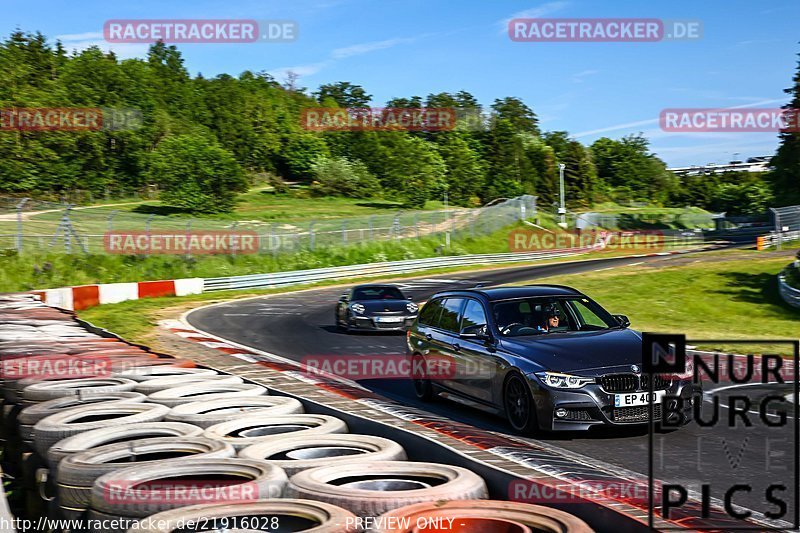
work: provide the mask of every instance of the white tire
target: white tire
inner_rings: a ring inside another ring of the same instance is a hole
[[[91,449],[113,443],[152,438],[171,437],[187,437],[202,436],[203,429],[190,424],[175,422],[148,422],[101,428],[77,434],[57,442],[47,451],[47,462],[53,472],[57,471],[57,466],[65,457]]]
[[[268,395],[268,390],[260,385],[245,383],[220,383],[195,382],[189,385],[162,390],[153,393],[148,396],[148,401],[172,407],[185,403],[221,399],[255,397]]]
[[[91,499],[91,489],[96,479],[110,472],[129,467],[137,463],[139,468],[152,461],[152,464],[162,464],[167,460],[177,458],[189,460],[198,460],[204,458],[229,458],[234,456],[235,452],[231,446],[221,442],[201,437],[177,437],[173,438],[151,438],[105,445],[68,456],[59,463],[56,475],[59,507],[73,516],[85,512]]]
[[[208,427],[204,432],[204,436],[232,444],[238,450],[261,442],[282,440],[288,437],[295,437],[336,433],[346,433],[348,429],[346,423],[340,419],[327,415],[305,414],[278,416],[266,418],[258,416],[239,418]]]
[[[243,383],[243,379],[237,376],[218,374],[201,374],[189,373],[191,374],[165,376],[141,381],[136,385],[135,390],[144,394],[149,395],[162,390],[180,387],[196,383],[221,383],[230,384]]]
[[[67,437],[90,430],[115,425],[135,424],[145,422],[155,422],[163,420],[169,409],[161,405],[145,403],[120,403],[107,405],[101,404],[81,406],[65,410],[40,420],[33,426],[34,446],[40,456],[45,457],[49,448],[57,442]]]
[[[33,440],[33,425],[40,420],[69,408],[92,404],[139,403],[143,402],[146,397],[140,393],[130,392],[108,393],[97,393],[91,391],[80,393],[74,396],[67,396],[33,404],[22,409],[17,418],[20,430],[20,434],[23,440]]]
[[[264,462],[239,458],[206,459],[173,459],[146,466],[137,466],[115,470],[96,479],[91,490],[91,509],[100,513],[129,518],[141,518],[164,511],[195,504],[230,502],[249,502],[277,498],[283,494],[287,481],[287,475],[278,467]]]
[[[290,476],[307,469],[347,462],[401,461],[407,458],[404,450],[400,444],[386,438],[356,434],[341,434],[319,435],[315,434],[303,437],[288,437],[277,440],[264,442],[246,447],[238,452],[239,457],[266,461],[281,467]]]
[[[112,373],[116,377],[120,377],[133,380],[137,382],[148,381],[165,377],[188,376],[193,376],[193,377],[214,375],[218,374],[215,370],[200,368],[186,368],[174,366],[158,365],[160,366],[143,366],[124,371]]]
[[[286,497],[319,500],[345,508],[359,516],[377,516],[396,508],[416,503],[438,501],[484,499],[488,497],[487,487],[482,479],[472,471],[460,467],[433,463],[394,461],[368,463],[354,462],[305,470],[291,477],[286,493]]]
[[[23,401],[42,402],[66,396],[79,396],[83,391],[95,393],[107,393],[132,392],[137,382],[128,379],[108,377],[92,378],[48,381],[33,384],[23,389],[22,396]]]
[[[270,417],[278,415],[287,415],[303,413],[303,405],[296,399],[284,396],[258,396],[243,398],[235,398],[185,403],[174,407],[167,415],[165,420],[190,423],[205,428],[234,419],[253,416],[259,416]]]

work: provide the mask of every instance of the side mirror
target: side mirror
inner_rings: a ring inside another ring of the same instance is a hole
[[[342,302],[346,302],[350,299],[349,298],[348,294],[344,294],[340,297],[339,301]]]
[[[487,340],[490,338],[488,334],[487,326],[484,324],[480,324],[478,325],[473,325],[465,327],[461,331],[459,336],[464,339]]]
[[[611,316],[618,322],[621,327],[626,328],[630,326],[631,324],[629,318],[625,315],[617,314]]]

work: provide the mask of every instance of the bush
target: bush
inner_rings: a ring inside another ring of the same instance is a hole
[[[342,196],[354,198],[370,198],[378,195],[380,191],[380,183],[368,170],[362,162],[358,161],[353,162],[343,157],[328,158],[323,156],[318,158],[312,167],[312,172],[314,179],[312,186],[313,192],[320,196]]]
[[[166,204],[196,213],[215,213],[231,211],[235,204],[236,193],[246,191],[248,184],[244,173],[232,154],[220,146],[213,140],[200,135],[193,134],[169,137],[162,141],[149,157],[148,178],[162,187],[161,200]]]

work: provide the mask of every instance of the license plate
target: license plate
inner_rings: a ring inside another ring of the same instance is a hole
[[[628,407],[648,405],[648,397],[654,403],[661,403],[667,391],[657,391],[651,394],[647,392],[643,392],[622,394],[614,394],[614,407]]]
[[[386,323],[398,323],[403,321],[405,319],[402,317],[377,317],[376,320],[377,322]]]

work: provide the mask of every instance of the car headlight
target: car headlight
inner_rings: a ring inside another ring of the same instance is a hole
[[[351,310],[358,314],[363,314],[365,310],[365,309],[364,305],[357,303],[355,303],[350,306]]]
[[[555,388],[576,389],[580,388],[587,384],[596,382],[594,378],[581,377],[557,372],[545,372],[536,372],[536,376],[544,383],[548,386]]]
[[[411,313],[415,313],[417,312],[419,308],[418,305],[412,302],[413,303],[408,303],[406,307],[408,312]]]

